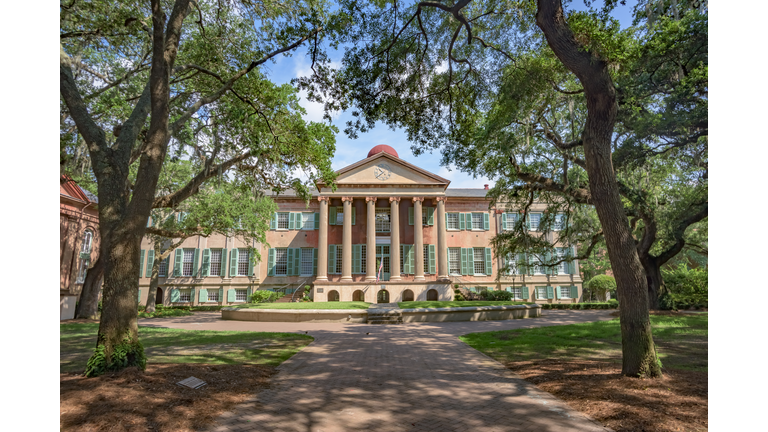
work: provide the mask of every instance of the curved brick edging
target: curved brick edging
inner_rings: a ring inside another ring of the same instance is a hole
[[[458,307],[448,308],[392,309],[401,314],[403,322],[441,322],[503,320],[540,317],[542,309],[540,305],[511,305],[503,306]],[[354,323],[368,323],[368,310],[351,309],[337,310],[246,309],[241,308],[221,308],[222,319],[227,320],[273,322],[331,322]]]

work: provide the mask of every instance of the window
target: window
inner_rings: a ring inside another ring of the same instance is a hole
[[[219,290],[217,289],[209,289],[211,290],[207,290],[207,301],[210,302],[219,302]]]
[[[472,213],[472,230],[483,230],[483,214],[481,213]]]
[[[361,248],[361,271],[362,275],[367,273],[367,245],[362,243]],[[401,270],[402,268],[402,255],[401,257]]]
[[[288,248],[275,248],[275,276],[287,276],[288,254]]]
[[[235,301],[241,302],[247,301],[247,289],[235,289]]]
[[[86,230],[84,233],[83,241],[81,251],[81,253],[90,253],[91,251],[91,247],[93,234],[91,230]]]
[[[507,260],[506,264],[508,268],[507,274],[511,275],[515,275],[519,274],[519,271],[517,267],[517,262],[516,257],[514,254],[510,254],[507,256]]]
[[[558,287],[558,288],[560,291],[560,298],[563,299],[570,299],[570,287]]]
[[[560,274],[568,274],[568,264],[565,260],[557,265],[557,272]],[[557,259],[560,260],[564,259],[566,256],[567,248],[557,248]]]
[[[461,275],[461,248],[449,248],[449,271],[451,275]]]
[[[282,230],[287,230],[289,227],[289,213],[287,212],[279,212],[281,213],[277,213],[277,229]]]
[[[457,213],[447,213],[447,229],[450,230],[459,230],[460,225],[459,224],[459,214]]]
[[[514,230],[515,223],[517,222],[518,218],[518,214],[514,213],[506,213],[506,224],[503,228],[505,229],[503,230]]]
[[[564,214],[556,214],[555,219],[554,230],[557,231],[564,230],[565,228],[566,219]]]
[[[209,275],[216,276],[221,275],[221,271],[222,251],[221,249],[211,249],[210,254],[210,268]]]
[[[87,271],[87,268],[89,264],[89,258],[85,258],[80,260],[80,264],[77,277],[76,283],[84,283],[84,279],[85,279]]]
[[[515,300],[522,300],[522,288],[520,287],[509,287],[508,286],[507,291],[511,292],[513,296],[512,299]]]
[[[391,222],[390,217],[390,209],[376,209],[375,215],[376,221],[376,232],[390,232],[390,226]]]
[[[301,268],[300,272],[301,276],[311,276],[313,273],[313,249],[307,248],[301,248]]]
[[[539,228],[540,221],[541,217],[541,213],[530,213],[529,216],[530,226],[530,230],[533,231],[537,231]]]
[[[484,252],[485,252],[484,248],[473,248],[474,268],[474,274],[485,274],[485,259]],[[474,223],[474,216],[473,221]]]
[[[84,233],[81,249],[80,256],[80,263],[76,283],[83,283],[86,276],[88,266],[90,262],[90,257],[89,255],[91,251],[93,232],[90,230],[86,230]]]
[[[181,289],[179,290],[180,294],[179,301],[182,302],[190,302],[191,300],[191,289]]]
[[[335,273],[340,274],[342,271],[342,245],[337,245],[336,248],[336,252]]]
[[[238,265],[237,276],[248,276],[250,252],[248,248],[239,248],[238,251]]]
[[[167,277],[168,272],[168,268],[170,257],[169,255],[168,257],[161,261],[159,266],[158,277]]]
[[[536,295],[538,299],[546,299],[547,297],[547,291],[546,286],[538,286],[540,287],[536,287]]]
[[[545,270],[544,266],[539,265],[541,262],[541,258],[539,255],[533,254],[532,253],[531,257],[533,269],[533,274],[538,275],[540,275],[545,274]]]
[[[194,254],[195,250],[186,248],[183,251],[183,261],[182,276],[193,276],[193,266]]]
[[[423,260],[424,266],[423,264],[425,274],[429,274],[429,246],[424,244],[423,249]]]
[[[314,228],[314,213],[301,213],[302,221],[302,229],[305,230],[313,230]]]
[[[336,225],[343,225],[343,207],[337,207],[336,218]]]

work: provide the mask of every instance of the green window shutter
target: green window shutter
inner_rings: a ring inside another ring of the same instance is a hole
[[[409,207],[408,212],[409,221],[409,225],[414,225],[414,209],[413,207]]]
[[[489,215],[488,213],[483,213],[483,229],[486,231],[488,231],[490,226]]]
[[[146,250],[142,249],[140,251],[140,267],[139,276],[140,278],[143,272],[144,259],[145,251]]]
[[[176,277],[180,277],[181,275],[181,269],[183,257],[183,249],[179,248],[178,247],[175,251],[174,264],[173,276]]]
[[[402,264],[401,267],[401,273],[407,274],[405,261],[406,263],[405,254],[405,249],[403,244],[400,244],[400,255]]]
[[[409,245],[409,266],[410,272],[411,274],[415,274],[416,267],[415,260],[416,253],[418,253],[415,248],[415,245]],[[423,253],[423,251],[420,252]]]
[[[432,226],[434,225],[434,207],[427,207],[427,225]]]
[[[210,258],[211,252],[209,248],[205,248],[207,249],[203,249],[202,266],[201,273],[202,277],[208,277],[210,273]]]
[[[430,244],[428,248],[429,262],[429,273],[432,274],[436,274],[436,260],[435,245],[431,244]]]
[[[270,229],[273,230],[277,229],[277,212],[273,213],[273,216],[270,222]]]
[[[467,248],[461,248],[461,275],[467,275],[468,273],[468,263],[467,252]]]
[[[336,225],[337,215],[337,208],[335,207],[330,207],[329,212],[329,225]]]
[[[530,213],[527,213],[526,216],[526,229],[530,230],[531,228]]]
[[[219,290],[219,294],[218,296],[219,302],[223,303],[224,299],[223,298],[223,288],[220,288]]]
[[[174,303],[175,302],[179,302],[180,300],[180,293],[178,289],[174,288],[172,290],[171,288],[170,298],[170,302]]]
[[[292,248],[288,248],[287,251],[287,266],[286,275],[291,277],[294,273],[294,267],[293,263],[294,263],[293,257],[294,253],[294,249]]]
[[[208,300],[208,296],[207,289],[203,288],[199,290],[199,295],[198,302],[207,302]]]
[[[315,248],[313,250],[313,275],[317,276],[318,257],[318,250],[319,249]]]
[[[190,291],[190,304],[193,300],[194,302],[195,292],[195,288],[191,288]]]
[[[352,247],[352,273],[357,274],[361,273],[361,256],[362,244],[353,244]]]
[[[506,213],[502,213],[502,231],[507,230],[507,215]]]
[[[529,299],[529,291],[527,286],[523,286],[522,289],[522,299],[527,300]]]
[[[563,289],[563,287],[557,286],[559,287],[555,287],[555,298],[559,300],[559,298],[560,300],[562,295],[561,293],[561,289]]]
[[[329,248],[328,255],[328,274],[335,274],[336,266],[336,245],[329,245],[328,248]]]
[[[151,277],[152,275],[152,270],[154,263],[155,259],[154,254],[154,250],[152,249],[153,250],[148,250],[147,257],[147,266],[145,276],[147,277]]]
[[[253,254],[249,251],[248,270],[248,276],[253,276],[254,274],[254,262],[253,258],[254,258]]]
[[[351,210],[352,214],[352,219],[351,224],[354,225],[355,225],[356,221],[356,208],[353,206]]]
[[[491,248],[485,248],[485,274],[488,275],[492,275],[492,263]]]
[[[446,211],[445,216],[445,226],[447,230],[448,228],[448,214]]]
[[[138,292],[138,296],[137,300],[139,303],[140,305],[141,301],[141,291],[143,290],[139,289]]]
[[[315,230],[319,230],[319,223],[320,221],[319,212],[315,212],[313,217],[314,221],[314,228]]]
[[[459,213],[459,230],[465,230],[465,214],[463,213]]]
[[[227,249],[223,247],[221,257],[220,274],[218,275],[214,275],[212,276],[217,276],[226,277],[227,259]]]
[[[295,229],[295,214],[294,212],[290,212],[289,215],[289,222],[288,229],[291,230]]]
[[[268,252],[268,276],[274,276],[275,274],[275,250],[274,248],[270,248]]]
[[[228,289],[227,294],[227,301],[228,303],[232,303],[236,301],[236,293],[235,289]]]
[[[248,301],[253,292],[253,290],[251,286],[248,286],[247,289],[247,294],[246,301]]]
[[[230,253],[230,264],[229,268],[230,273],[229,274],[230,278],[237,276],[237,268],[239,251],[237,248],[233,248]]]
[[[551,262],[551,254],[548,250],[544,255],[544,260],[546,264],[550,264]],[[545,267],[544,268],[544,274],[549,275],[553,274],[552,273],[552,268],[548,266],[547,266]]]
[[[301,254],[301,249],[299,248],[295,248],[294,251],[293,256],[294,264],[293,266],[294,270],[294,274],[295,276],[299,276],[301,272],[300,264]]]
[[[194,251],[193,266],[193,277],[199,277],[199,269],[200,271],[199,265],[199,261],[200,249],[196,248]]]
[[[574,299],[578,299],[578,287],[576,286],[571,286],[570,289],[570,297]]]
[[[296,213],[295,220],[295,229],[300,230],[301,228],[302,230],[304,225],[303,218],[303,213]]]
[[[548,286],[546,287],[547,299],[553,299],[554,297],[553,288],[552,286]]]

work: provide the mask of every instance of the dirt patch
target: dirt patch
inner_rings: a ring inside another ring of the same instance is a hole
[[[109,374],[96,378],[88,378],[75,374],[60,374],[60,430],[95,431],[193,431],[209,425],[220,415],[233,409],[235,405],[253,397],[259,390],[268,387],[270,377],[277,372],[275,367],[258,365],[149,364],[144,374],[133,367],[116,374]],[[175,384],[191,375],[209,383],[196,391]]]
[[[667,370],[663,378],[655,380],[629,378],[621,375],[621,364],[591,360],[570,360],[548,359],[533,361],[508,363],[507,367],[543,390],[565,401],[574,408],[615,431],[706,431],[708,427],[708,377],[706,372]]]

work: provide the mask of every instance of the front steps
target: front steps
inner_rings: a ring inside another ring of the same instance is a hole
[[[396,303],[392,304],[381,304],[376,307],[368,309],[367,324],[402,324],[403,322],[401,309],[398,308]]]

